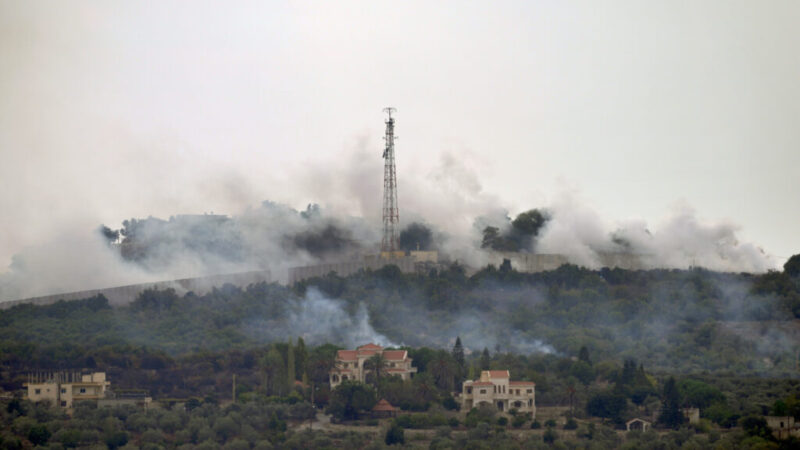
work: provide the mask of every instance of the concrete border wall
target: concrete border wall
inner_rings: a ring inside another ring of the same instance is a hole
[[[271,276],[269,271],[252,271],[236,273],[212,275],[208,276],[122,286],[105,288],[43,296],[4,302],[0,302],[0,309],[5,309],[22,304],[31,304],[42,305],[51,304],[61,300],[69,301],[93,297],[99,294],[103,294],[112,306],[121,306],[132,302],[143,291],[147,289],[162,289],[174,288],[180,296],[190,291],[201,295],[211,291],[213,287],[219,287],[227,283],[239,286],[245,286],[253,283],[264,282],[271,282]]]
[[[346,276],[354,274],[361,270],[377,270],[388,265],[395,265],[404,273],[413,273],[436,265],[436,263],[421,261],[414,257],[404,257],[400,258],[381,259],[383,258],[366,259],[361,261],[352,261],[321,264],[290,268],[288,276],[289,285],[306,279],[325,276],[332,272],[340,276]]]

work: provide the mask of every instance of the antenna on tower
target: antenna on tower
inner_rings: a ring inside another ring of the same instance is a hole
[[[391,114],[397,110],[391,107],[387,107],[382,110],[389,116],[385,121],[386,126],[385,137],[385,148],[383,153],[384,163],[384,185],[383,208],[383,234],[381,252],[393,252],[397,250],[397,246],[395,228],[399,221],[399,214],[397,198],[397,188],[394,149],[394,119]]]

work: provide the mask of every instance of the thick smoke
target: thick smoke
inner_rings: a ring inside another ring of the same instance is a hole
[[[414,222],[401,231],[399,235],[398,243],[401,249],[407,251],[421,250],[425,251],[434,249],[433,232],[429,227],[420,223]]]
[[[152,281],[155,275],[138,266],[126,262],[96,233],[88,230],[84,233],[69,232],[60,233],[49,242],[39,246],[26,248],[14,256],[8,272],[0,274],[0,300],[11,300],[60,292],[80,291],[89,288],[110,287]]]
[[[288,332],[300,335],[309,343],[335,342],[344,344],[350,349],[369,342],[384,346],[397,346],[385,336],[376,332],[370,324],[369,315],[363,304],[358,305],[355,314],[351,315],[346,312],[344,302],[327,298],[317,290],[312,288],[308,290],[304,299],[296,305],[290,316]]]
[[[265,201],[259,208],[248,209],[236,216],[206,215],[179,215],[166,220],[155,218],[125,220],[119,243],[109,243],[109,234],[91,230],[80,233],[64,233],[51,242],[27,249],[15,256],[8,272],[0,275],[0,300],[11,300],[49,294],[132,284],[256,270],[269,270],[277,281],[284,281],[289,267],[350,258],[367,244],[377,241],[374,227],[355,217],[332,218],[314,204],[303,211],[297,211],[287,206]]]
[[[355,311],[348,311],[348,306],[345,302],[329,298],[314,288],[309,288],[304,298],[290,302],[288,317],[265,321],[261,318],[245,325],[246,330],[262,339],[266,336],[276,340],[283,340],[287,336],[300,336],[308,343],[314,345],[334,343],[351,349],[369,342],[384,346],[397,346],[389,338],[375,331],[370,322],[369,314],[363,304],[355,305]]]
[[[248,208],[229,217],[210,215],[180,215],[165,219],[129,220],[120,244],[107,245],[106,237],[89,227],[53,233],[50,242],[20,251],[6,273],[0,274],[0,301],[71,291],[252,270],[269,270],[276,281],[286,281],[288,267],[355,259],[378,251],[380,239],[380,158],[366,150],[378,144],[362,139],[352,156],[326,165],[309,165],[296,180],[307,193],[322,201],[322,207],[312,206],[300,211],[281,203],[268,202]],[[521,232],[502,201],[483,189],[468,152],[457,158],[445,152],[431,170],[407,170],[399,187],[401,218],[414,249],[419,241],[424,248],[430,231],[430,248],[438,249],[442,257],[476,269],[499,261],[490,248],[484,248],[487,227],[496,227],[500,236],[514,241],[514,250],[544,254],[563,254],[573,263],[598,269],[605,254],[633,254],[642,268],[701,266],[712,270],[762,272],[779,265],[754,244],[741,242],[736,235],[738,228],[730,223],[705,223],[689,208],[680,208],[655,226],[639,221],[610,223],[571,194],[562,194],[549,204],[531,206],[546,214],[546,220],[537,222],[535,233]],[[251,188],[239,186],[235,192],[252,192]],[[424,228],[412,229],[412,223],[425,223]]]
[[[677,268],[702,267],[717,271],[746,272],[763,272],[777,267],[778,263],[753,244],[740,242],[736,235],[739,228],[729,222],[704,223],[697,216],[695,211],[686,206],[678,207],[668,217],[651,229],[645,221],[620,222],[615,226],[607,224],[596,211],[582,203],[571,194],[564,194],[548,208],[552,217],[545,225],[538,240],[536,250],[540,253],[565,254],[571,262],[591,268],[599,268],[601,264],[601,254],[627,253],[639,260],[643,268]]]
[[[394,294],[379,287],[380,294],[368,304],[375,328],[393,340],[411,346],[427,346],[437,348],[449,348],[453,346],[455,337],[460,336],[463,344],[468,351],[480,351],[485,347],[491,351],[512,352],[527,354],[538,353],[556,353],[555,349],[534,332],[535,323],[520,323],[518,319],[519,311],[533,307],[547,299],[537,288],[494,285],[473,293],[478,298],[485,299],[485,303],[479,305],[469,304],[456,292],[449,292],[453,295],[452,303],[433,305],[426,303],[425,295],[413,288],[402,293],[402,301],[393,301]]]

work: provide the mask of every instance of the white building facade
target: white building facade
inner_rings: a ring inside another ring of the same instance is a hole
[[[86,374],[60,373],[29,375],[29,381],[24,385],[27,389],[27,398],[34,402],[46,401],[55,406],[60,406],[66,408],[71,408],[75,402],[89,400],[96,401],[105,397],[110,384],[106,379],[105,371]]]
[[[536,413],[535,398],[535,383],[528,381],[511,381],[509,370],[489,370],[482,372],[478,380],[464,382],[460,398],[463,411],[468,411],[482,403],[491,404],[501,411],[505,412],[514,409],[520,413],[530,414],[533,419]]]
[[[405,380],[410,379],[413,373],[417,373],[417,368],[412,367],[412,358],[409,358],[406,350],[386,350],[381,346],[371,343],[359,347],[355,350],[338,350],[335,363],[329,374],[331,390],[346,380],[365,382],[369,370],[364,367],[365,363],[371,358],[378,354],[382,355],[385,363],[384,372],[390,376],[396,375]]]

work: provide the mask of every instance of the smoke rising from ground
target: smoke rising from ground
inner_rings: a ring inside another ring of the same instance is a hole
[[[397,346],[384,335],[376,332],[370,324],[369,315],[363,304],[358,305],[355,313],[351,316],[345,309],[346,303],[328,298],[317,290],[312,288],[307,291],[305,298],[293,306],[288,323],[286,334],[290,335],[294,334],[303,337],[306,342],[317,344],[328,342],[335,342],[344,345],[348,348],[353,348],[370,342],[383,346]]]

